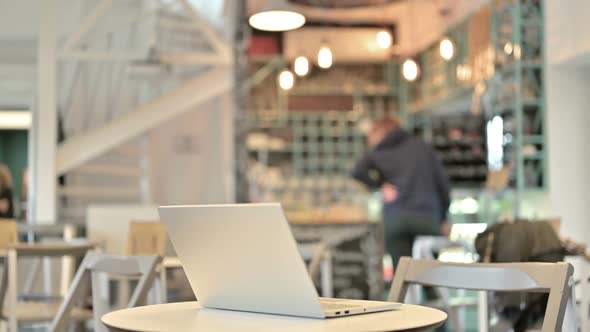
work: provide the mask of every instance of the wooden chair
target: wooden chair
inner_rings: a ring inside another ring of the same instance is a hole
[[[6,250],[10,246],[18,243],[18,227],[17,223],[15,219],[0,219],[0,250]]]
[[[0,258],[3,262],[2,272],[0,286],[0,315],[4,316],[4,302],[7,289],[8,268],[6,263],[7,253],[9,247],[18,243],[18,229],[17,225],[16,220],[10,219],[0,219],[0,251],[2,251]]]
[[[409,285],[415,284],[419,285],[483,291],[523,292],[535,292],[550,293],[542,328],[542,332],[557,331],[577,332],[575,317],[575,306],[573,292],[573,267],[567,263],[476,263],[470,264],[448,263],[432,260],[414,260],[408,257],[402,257],[397,268],[388,301],[403,302]],[[567,306],[568,324],[563,324]]]
[[[18,283],[17,262],[19,257],[61,257],[65,256],[78,257],[82,256],[94,247],[89,244],[75,244],[53,243],[29,244],[20,244],[11,242],[3,252],[3,254],[0,258],[4,266],[2,279],[0,283],[0,307],[1,319],[7,321],[10,332],[16,332],[19,322],[24,323],[31,323],[50,322],[54,318],[60,303],[56,301],[18,301],[17,290]],[[77,319],[86,319],[92,316],[91,312],[82,310],[76,310],[72,315]],[[6,298],[6,307],[3,305]]]
[[[128,244],[127,255],[158,255],[164,257],[166,253],[166,249],[167,233],[164,224],[157,222],[148,222],[132,221],[129,226]]]
[[[127,255],[157,255],[163,257],[166,255],[167,236],[165,225],[157,221],[132,221],[129,225]],[[159,275],[155,281],[153,296],[153,301],[159,303],[167,303],[167,282],[166,269],[161,265],[157,268]],[[123,298],[128,298],[128,291],[124,285],[120,296]]]
[[[101,296],[101,285],[104,285],[99,274],[117,275],[132,278],[138,278],[138,282],[127,305],[128,308],[144,304],[149,290],[155,278],[157,265],[161,263],[161,257],[156,255],[148,256],[116,256],[100,254],[96,252],[88,252],[75,275],[74,280],[51,325],[50,331],[55,332],[66,331],[76,304],[83,300],[89,285],[91,286],[93,309],[94,332],[107,332],[108,330],[101,321],[101,317],[108,312],[109,305],[108,300]]]

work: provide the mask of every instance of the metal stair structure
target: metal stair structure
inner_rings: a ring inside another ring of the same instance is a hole
[[[149,168],[149,131],[176,116],[196,108],[203,103],[230,90],[233,84],[229,70],[232,63],[230,48],[209,23],[185,0],[152,3],[148,6],[141,6],[130,21],[114,27],[109,26],[109,15],[116,15],[119,6],[125,6],[124,1],[102,0],[84,18],[78,31],[65,40],[59,56],[61,63],[58,101],[63,139],[57,146],[56,167],[60,182],[58,189],[58,218],[63,221],[83,223],[87,206],[94,204],[117,204],[150,203]]]

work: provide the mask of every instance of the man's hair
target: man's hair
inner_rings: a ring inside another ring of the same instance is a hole
[[[401,126],[400,122],[397,118],[390,116],[385,115],[381,117],[374,120],[371,127],[371,132],[390,132],[390,131],[399,129]]]

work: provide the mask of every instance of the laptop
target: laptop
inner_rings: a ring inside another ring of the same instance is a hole
[[[389,302],[320,298],[308,273],[280,204],[276,203],[260,204],[201,205],[191,206],[163,206],[159,208],[161,222],[165,224],[173,245],[182,264],[192,289],[201,306],[210,308],[316,318],[339,317],[398,309],[402,304]]]

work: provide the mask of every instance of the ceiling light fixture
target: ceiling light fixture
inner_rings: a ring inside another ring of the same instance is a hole
[[[249,18],[249,24],[255,29],[267,31],[287,31],[299,28],[305,24],[306,19],[302,14],[291,10],[287,0],[269,0],[264,7]]]
[[[31,125],[32,119],[32,115],[30,111],[24,111],[0,110],[0,129],[29,129]]]
[[[304,76],[308,74],[310,69],[310,64],[308,59],[304,56],[299,56],[295,59],[293,69],[296,75],[300,76]]]
[[[333,63],[333,54],[330,48],[325,44],[319,48],[317,62],[319,67],[323,69],[327,69],[331,67]]]
[[[455,47],[453,42],[448,38],[444,38],[440,43],[439,48],[440,54],[443,59],[447,61],[451,60],[453,58],[455,51]]]
[[[415,81],[417,78],[419,74],[419,68],[417,63],[412,59],[408,59],[403,62],[402,67],[402,71],[404,78],[408,81]]]
[[[376,35],[376,41],[379,47],[383,49],[385,49],[389,48],[392,44],[392,37],[390,33],[388,31],[382,30],[383,31],[379,31]]]
[[[292,72],[288,70],[283,70],[279,75],[278,79],[279,83],[279,86],[284,90],[289,90],[294,86],[295,78]]]

